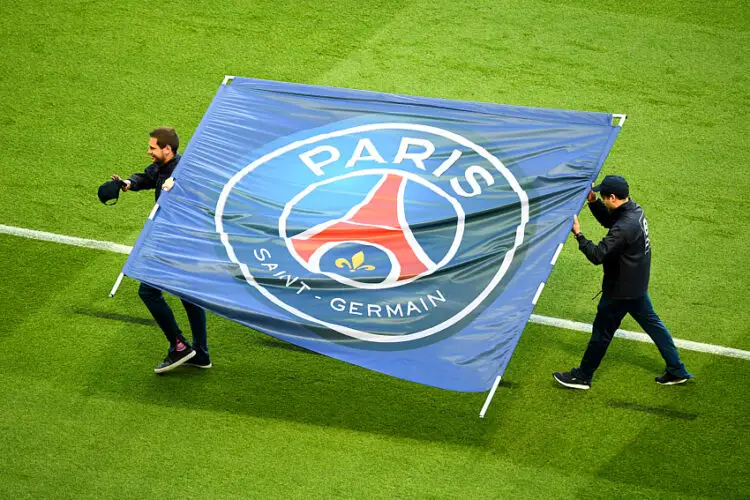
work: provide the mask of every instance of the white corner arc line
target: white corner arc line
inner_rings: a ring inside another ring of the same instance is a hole
[[[74,237],[0,224],[0,234],[4,234],[26,238],[100,250],[128,255],[134,247],[110,242]],[[741,359],[750,360],[750,351],[674,338],[674,342],[677,347],[687,350]],[[564,329],[589,333],[593,330],[590,324],[532,314],[528,322]],[[645,333],[622,330],[617,330],[616,337],[643,342],[653,342]]]

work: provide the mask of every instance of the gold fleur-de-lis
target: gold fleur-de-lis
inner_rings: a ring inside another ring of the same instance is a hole
[[[353,256],[350,263],[346,258],[339,258],[335,261],[335,265],[339,268],[349,267],[350,272],[354,272],[359,270],[363,270],[370,271],[375,269],[375,267],[368,264],[364,264],[364,255],[363,251],[360,251]]]

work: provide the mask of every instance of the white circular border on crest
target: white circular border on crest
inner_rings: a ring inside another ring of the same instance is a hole
[[[515,252],[523,242],[525,227],[529,219],[529,210],[528,197],[510,171],[495,157],[482,147],[459,135],[443,129],[425,125],[406,123],[377,123],[358,126],[327,133],[296,141],[273,151],[252,162],[234,175],[225,185],[218,200],[214,219],[217,232],[230,260],[239,266],[247,282],[273,303],[290,313],[300,318],[325,327],[344,335],[364,341],[382,343],[395,343],[413,341],[433,335],[460,321],[473,311],[494,289],[500,282],[512,263]],[[256,282],[247,265],[239,261],[229,239],[229,235],[224,232],[223,213],[229,195],[236,184],[246,175],[265,163],[295,149],[329,139],[347,135],[378,130],[394,130],[417,131],[441,136],[474,151],[489,162],[505,179],[519,198],[521,206],[521,221],[517,228],[513,247],[507,252],[499,269],[485,288],[464,308],[448,320],[423,330],[404,335],[379,335],[324,321],[309,315],[285,303]]]

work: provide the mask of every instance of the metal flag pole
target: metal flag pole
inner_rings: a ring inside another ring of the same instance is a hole
[[[114,285],[109,294],[109,298],[114,297],[114,296],[119,287],[124,276],[124,273],[121,272],[118,277]]]
[[[483,418],[494,396],[498,386],[501,380],[501,376],[497,376],[490,391],[480,412],[479,417]]]
[[[121,270],[109,294],[110,299],[114,296],[118,289],[121,283],[124,276],[124,274]],[[155,203],[155,204],[147,220],[152,220],[156,213],[159,207],[159,203]],[[124,270],[124,265],[123,268]]]

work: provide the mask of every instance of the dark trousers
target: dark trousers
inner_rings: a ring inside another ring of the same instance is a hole
[[[178,326],[172,310],[165,300],[161,291],[142,282],[139,288],[139,295],[170,343],[170,352],[175,350],[178,338],[182,343],[188,344]],[[206,321],[206,315],[203,309],[189,302],[182,300],[190,325],[193,341],[192,346],[197,352],[198,357],[208,357]]]
[[[666,371],[676,376],[688,378],[692,377],[680,360],[679,355],[669,331],[654,310],[649,294],[645,293],[642,297],[634,299],[610,299],[606,295],[601,298],[593,325],[592,335],[579,367],[573,370],[573,375],[590,381],[600,364],[615,333],[626,314],[630,314],[649,336],[653,340],[666,363]]]

